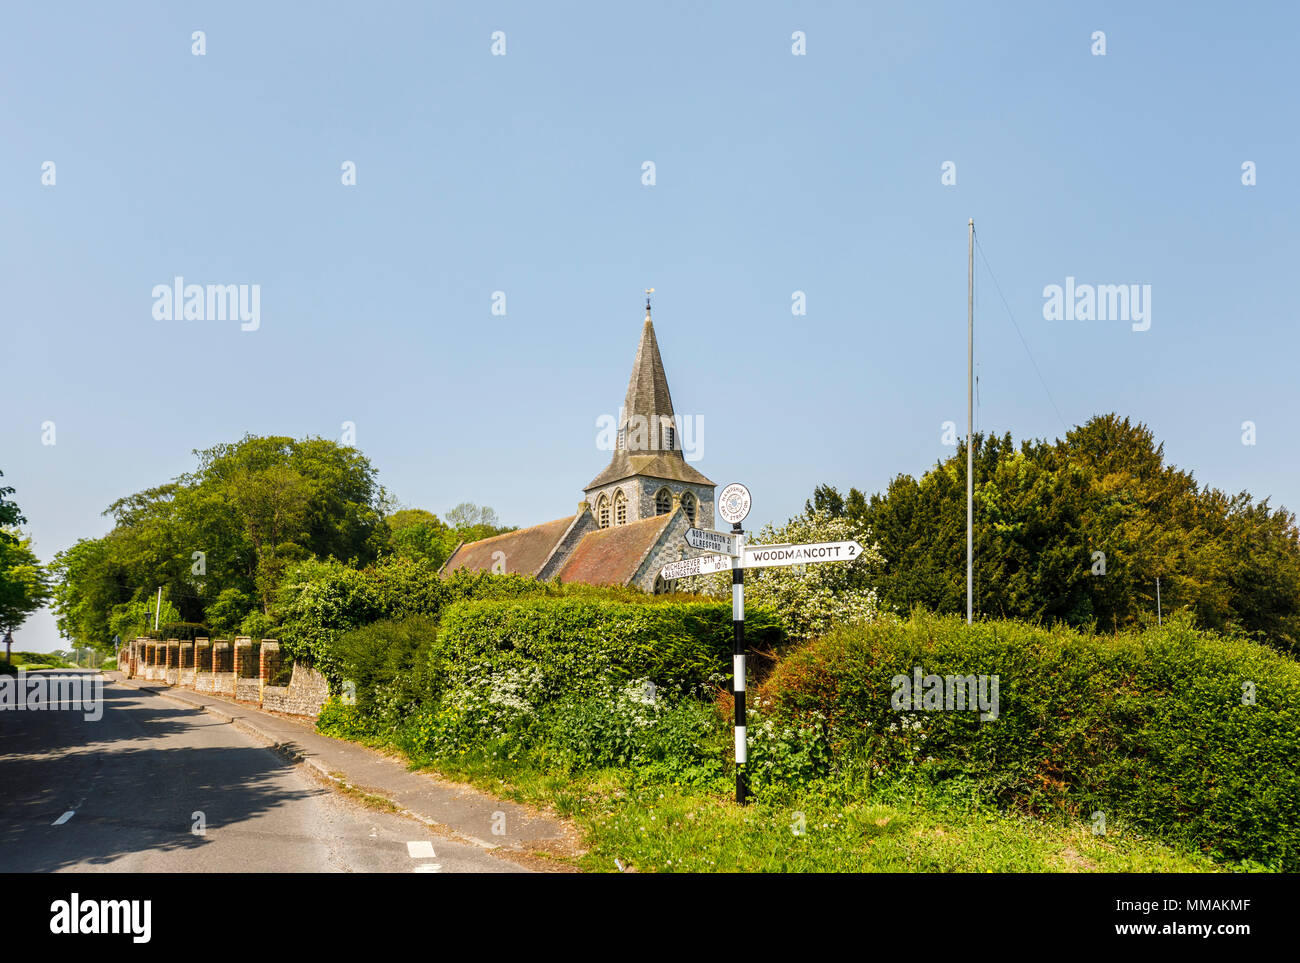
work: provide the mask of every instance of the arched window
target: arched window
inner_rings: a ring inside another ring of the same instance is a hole
[[[668,488],[661,488],[656,496],[656,515],[660,516],[669,513],[671,509],[671,494]]]
[[[617,525],[624,525],[627,521],[627,500],[622,490],[618,490],[614,499],[614,523]]]
[[[656,577],[653,587],[653,593],[657,595],[660,594],[667,594],[670,590],[670,584],[660,575]]]
[[[692,526],[695,524],[696,516],[696,499],[689,491],[682,494],[681,504]]]
[[[606,496],[603,493],[598,500],[597,509],[597,515],[598,527],[602,529],[609,527],[609,504]]]
[[[663,425],[663,444],[664,450],[675,450],[675,428],[670,424]]]

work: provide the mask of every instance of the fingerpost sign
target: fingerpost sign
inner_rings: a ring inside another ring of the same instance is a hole
[[[684,535],[689,546],[714,554],[678,561],[663,567],[660,573],[665,580],[732,569],[733,627],[733,686],[735,729],[736,801],[743,806],[746,802],[747,735],[746,730],[746,654],[744,636],[744,572],[746,568],[799,565],[836,561],[852,562],[861,556],[864,548],[855,540],[790,545],[748,545],[741,523],[748,514],[752,503],[750,493],[744,485],[734,483],[725,487],[718,499],[718,511],[723,520],[732,524],[731,534],[691,528]]]

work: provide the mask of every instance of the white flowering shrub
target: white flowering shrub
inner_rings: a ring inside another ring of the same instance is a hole
[[[785,792],[827,775],[831,768],[831,745],[825,715],[817,710],[798,720],[788,719],[778,720],[771,715],[771,700],[756,700],[747,707],[747,784],[758,794],[770,789]]]
[[[621,766],[632,766],[643,779],[702,784],[723,775],[722,733],[709,705],[700,699],[704,691],[686,697],[656,689],[645,679],[584,694],[574,694],[548,709],[544,751],[554,760],[575,769]]]
[[[494,747],[508,758],[515,758],[528,743],[527,732],[536,721],[543,693],[543,678],[539,669],[526,668],[510,668],[461,683],[448,690],[437,705],[420,711],[402,731],[407,751],[435,757],[463,754],[475,748]]]
[[[790,639],[800,640],[822,635],[834,625],[870,622],[878,616],[877,588],[870,584],[871,569],[885,562],[869,531],[858,530],[848,518],[831,516],[827,511],[815,509],[799,515],[778,528],[767,524],[753,539],[754,544],[825,542],[857,539],[865,549],[859,558],[851,562],[828,562],[794,566],[746,569],[745,576],[746,604],[768,609],[777,617]],[[722,597],[731,595],[731,572],[684,578],[677,582],[678,590]]]

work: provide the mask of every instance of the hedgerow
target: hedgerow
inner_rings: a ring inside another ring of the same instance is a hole
[[[1300,665],[1258,644],[1199,632],[1184,618],[1140,633],[1100,636],[1011,622],[976,623],[915,613],[912,617],[835,631],[786,655],[755,695],[780,719],[822,719],[834,752],[823,774],[859,763],[861,778],[956,780],[977,785],[988,798],[1005,807],[1034,813],[1061,812],[1093,821],[1118,815],[1221,859],[1245,859],[1292,870],[1300,867]],[[918,665],[926,675],[999,677],[998,718],[982,721],[976,711],[896,711],[891,703],[896,676],[911,676]]]

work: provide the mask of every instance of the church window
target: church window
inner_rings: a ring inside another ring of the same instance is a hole
[[[682,499],[682,506],[692,526],[695,524],[696,516],[696,501],[694,496],[688,492],[683,494]]]
[[[660,515],[668,514],[671,509],[671,494],[668,488],[661,488],[656,496],[656,515]]]
[[[624,494],[621,490],[615,496],[614,503],[615,525],[624,525],[627,521],[627,501]]]
[[[664,450],[675,450],[675,429],[670,425],[664,425]]]
[[[609,527],[609,505],[607,497],[602,494],[598,501],[597,513],[598,525],[602,529]]]

